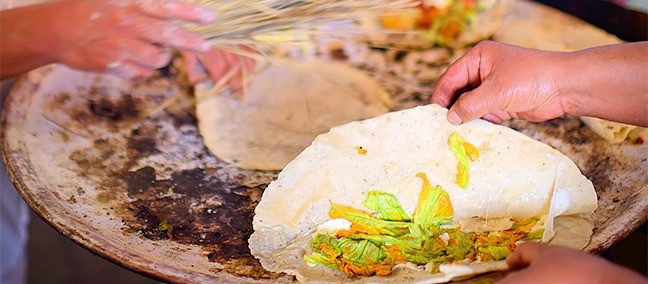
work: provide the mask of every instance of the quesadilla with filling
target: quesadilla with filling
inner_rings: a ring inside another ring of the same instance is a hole
[[[592,233],[592,225],[582,218],[596,208],[597,198],[593,186],[570,159],[549,146],[508,128],[479,120],[455,127],[446,120],[447,110],[437,105],[427,105],[339,126],[320,136],[282,171],[276,180],[269,185],[256,209],[253,222],[254,232],[249,240],[251,252],[267,270],[295,275],[299,281],[316,282],[356,281],[361,282],[444,282],[489,271],[507,269],[504,260],[520,241],[554,242],[583,249]]]

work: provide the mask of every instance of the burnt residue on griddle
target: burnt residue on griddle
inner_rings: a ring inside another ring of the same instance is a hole
[[[126,93],[121,93],[117,98],[111,91],[109,87],[99,85],[86,88],[79,88],[74,95],[64,92],[50,95],[45,103],[46,116],[51,122],[76,135],[87,137],[97,137],[123,129],[124,125],[135,123],[139,121],[149,107],[146,100]]]
[[[564,133],[564,140],[568,141],[570,145],[578,147],[580,145],[584,145],[593,143],[594,141],[601,140],[595,133],[587,129],[586,125],[579,120],[570,120],[564,119],[560,122],[569,130]]]
[[[275,278],[280,275],[265,271],[250,253],[247,240],[253,231],[252,224],[253,211],[261,191],[223,182],[210,176],[216,169],[205,170],[197,169],[175,172],[170,179],[157,180],[155,170],[148,166],[136,171],[124,173],[123,177],[126,184],[129,197],[135,200],[130,203],[136,218],[129,226],[143,236],[152,240],[168,239],[166,232],[158,230],[160,223],[165,221],[171,224],[173,233],[172,240],[184,244],[202,245],[210,261],[221,263],[225,266],[223,270],[233,274],[256,278]]]
[[[88,108],[90,112],[98,116],[107,118],[112,121],[123,121],[139,117],[140,112],[137,108],[141,103],[130,95],[125,95],[120,97],[120,99],[114,102],[104,97],[88,100]]]
[[[592,156],[586,161],[586,165],[587,164],[583,173],[598,189],[613,189],[609,174],[609,170],[611,166],[610,157],[606,156],[605,157],[606,153],[593,153],[596,154]]]
[[[169,240],[179,243],[202,246],[206,260],[223,264],[221,271],[236,275],[260,279],[274,279],[282,275],[266,271],[250,253],[247,240],[253,231],[252,224],[254,208],[260,199],[262,191],[261,186],[253,188],[240,185],[236,176],[223,179],[222,168],[186,169],[167,169],[173,172],[160,175],[154,167],[138,165],[143,158],[167,153],[158,144],[163,139],[168,139],[159,129],[155,119],[136,125],[128,132],[124,132],[120,119],[126,119],[138,115],[135,108],[129,108],[129,103],[140,104],[131,98],[122,98],[113,103],[100,99],[89,100],[88,108],[79,112],[79,122],[101,121],[107,123],[106,129],[119,129],[121,134],[107,136],[95,139],[92,147],[75,150],[69,157],[78,165],[77,174],[95,180],[98,201],[112,215],[121,217],[127,234],[135,234],[151,240]],[[187,124],[195,128],[196,122],[191,107],[166,108],[164,114],[179,131],[194,131],[189,128],[179,129]],[[165,229],[169,225],[172,229],[172,235]]]
[[[224,271],[230,274],[239,276],[244,277],[249,277],[255,279],[273,279],[280,278],[281,274],[269,272],[263,269],[257,269],[261,266],[258,260],[254,258],[247,258],[243,259],[236,259],[228,261],[223,263],[224,267],[221,269],[216,268],[210,269],[214,272]]]
[[[151,155],[160,153],[161,152],[157,147],[155,136],[155,128],[143,126],[132,130],[130,138],[127,143],[129,158],[136,159],[146,157]]]
[[[603,140],[587,128],[580,120],[568,116],[564,116],[559,118],[554,119],[541,123],[537,123],[520,120],[514,120],[507,123],[508,126],[513,129],[529,136],[535,139],[539,139],[535,135],[540,133],[549,140],[554,140],[559,139],[561,145],[567,145],[572,148],[577,149],[580,147],[588,147]],[[551,145],[555,147],[559,145]]]

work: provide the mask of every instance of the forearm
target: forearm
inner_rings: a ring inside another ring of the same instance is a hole
[[[578,116],[592,116],[635,125],[648,126],[648,42],[641,42],[599,47],[583,50],[569,54],[562,70],[557,80],[564,82],[560,85],[561,103],[564,111],[568,114]]]
[[[6,79],[56,61],[51,51],[53,47],[53,40],[56,35],[49,27],[54,24],[50,20],[52,15],[48,13],[47,6],[53,4],[42,4],[0,11],[0,26],[2,38],[0,42],[0,79]]]

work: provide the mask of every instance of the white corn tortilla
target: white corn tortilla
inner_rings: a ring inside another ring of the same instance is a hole
[[[208,149],[219,158],[238,167],[257,170],[280,170],[306,148],[316,136],[327,131],[332,127],[352,121],[376,116],[388,112],[391,102],[388,95],[379,83],[353,67],[342,63],[314,60],[306,63],[294,62],[284,62],[279,65],[269,65],[254,76],[244,95],[212,94],[204,87],[196,87],[196,95],[198,100],[196,113],[200,132]]]
[[[451,125],[446,118],[447,110],[435,104],[401,111],[389,113],[376,118],[335,127],[328,133],[321,135],[280,173],[278,179],[269,185],[256,209],[253,225],[255,231],[249,241],[252,254],[259,259],[264,267],[272,271],[281,271],[296,275],[302,280],[344,281],[345,277],[341,272],[305,265],[302,259],[304,254],[309,253],[308,242],[312,233],[318,225],[330,219],[328,213],[331,202],[364,209],[361,203],[369,190],[378,190],[395,194],[403,208],[411,214],[416,204],[423,183],[416,173],[425,173],[433,185],[440,184],[450,197],[455,211],[454,219],[460,223],[475,225],[475,216],[484,221],[482,228],[492,226],[489,221],[538,217],[546,218],[548,226],[552,226],[554,216],[591,213],[596,207],[597,197],[591,182],[584,176],[570,159],[549,146],[508,128],[480,120],[457,126]],[[462,189],[455,183],[456,159],[447,144],[448,137],[456,131],[480,150],[480,158],[470,164],[470,179],[467,189]],[[362,281],[402,281],[405,276],[431,280],[432,274],[411,271],[394,273],[390,278],[370,277]],[[577,232],[588,239],[591,234],[591,226],[583,226],[586,230]],[[545,241],[553,237],[552,228],[545,229]],[[358,145],[367,150],[366,155],[358,154]],[[579,242],[572,246],[583,246]]]

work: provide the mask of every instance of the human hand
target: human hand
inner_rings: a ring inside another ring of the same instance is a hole
[[[183,63],[187,72],[188,80],[191,86],[206,80],[210,80],[215,83],[222,83],[228,85],[234,92],[238,92],[243,87],[244,75],[255,68],[255,62],[253,59],[239,55],[216,48],[212,48],[207,53],[196,53],[184,52],[182,56],[184,61]]]
[[[589,284],[598,283],[638,283],[645,284],[647,279],[638,274],[627,269],[613,264],[604,259],[588,253],[565,247],[536,243],[524,243],[519,245],[513,253],[506,260],[511,269],[516,271],[511,272],[497,282],[497,284],[520,283],[549,283],[553,284],[566,283],[572,284],[585,283]]]
[[[205,52],[211,47],[209,43],[198,35],[177,26],[172,20],[180,20],[205,24],[214,20],[215,16],[210,10],[176,0],[109,0],[105,1],[85,0],[65,0],[51,3],[43,20],[47,19],[52,30],[47,32],[57,36],[52,45],[54,60],[78,69],[104,72],[130,78],[149,77],[155,69],[165,66],[171,59],[170,47],[197,52]]]
[[[561,116],[565,113],[562,106],[560,88],[557,82],[562,70],[558,67],[565,54],[535,50],[489,41],[480,43],[451,65],[441,77],[431,98],[431,102],[446,107],[451,105],[448,116],[449,121],[455,125],[481,117],[496,124],[512,118],[518,118],[534,121],[543,121]]]

